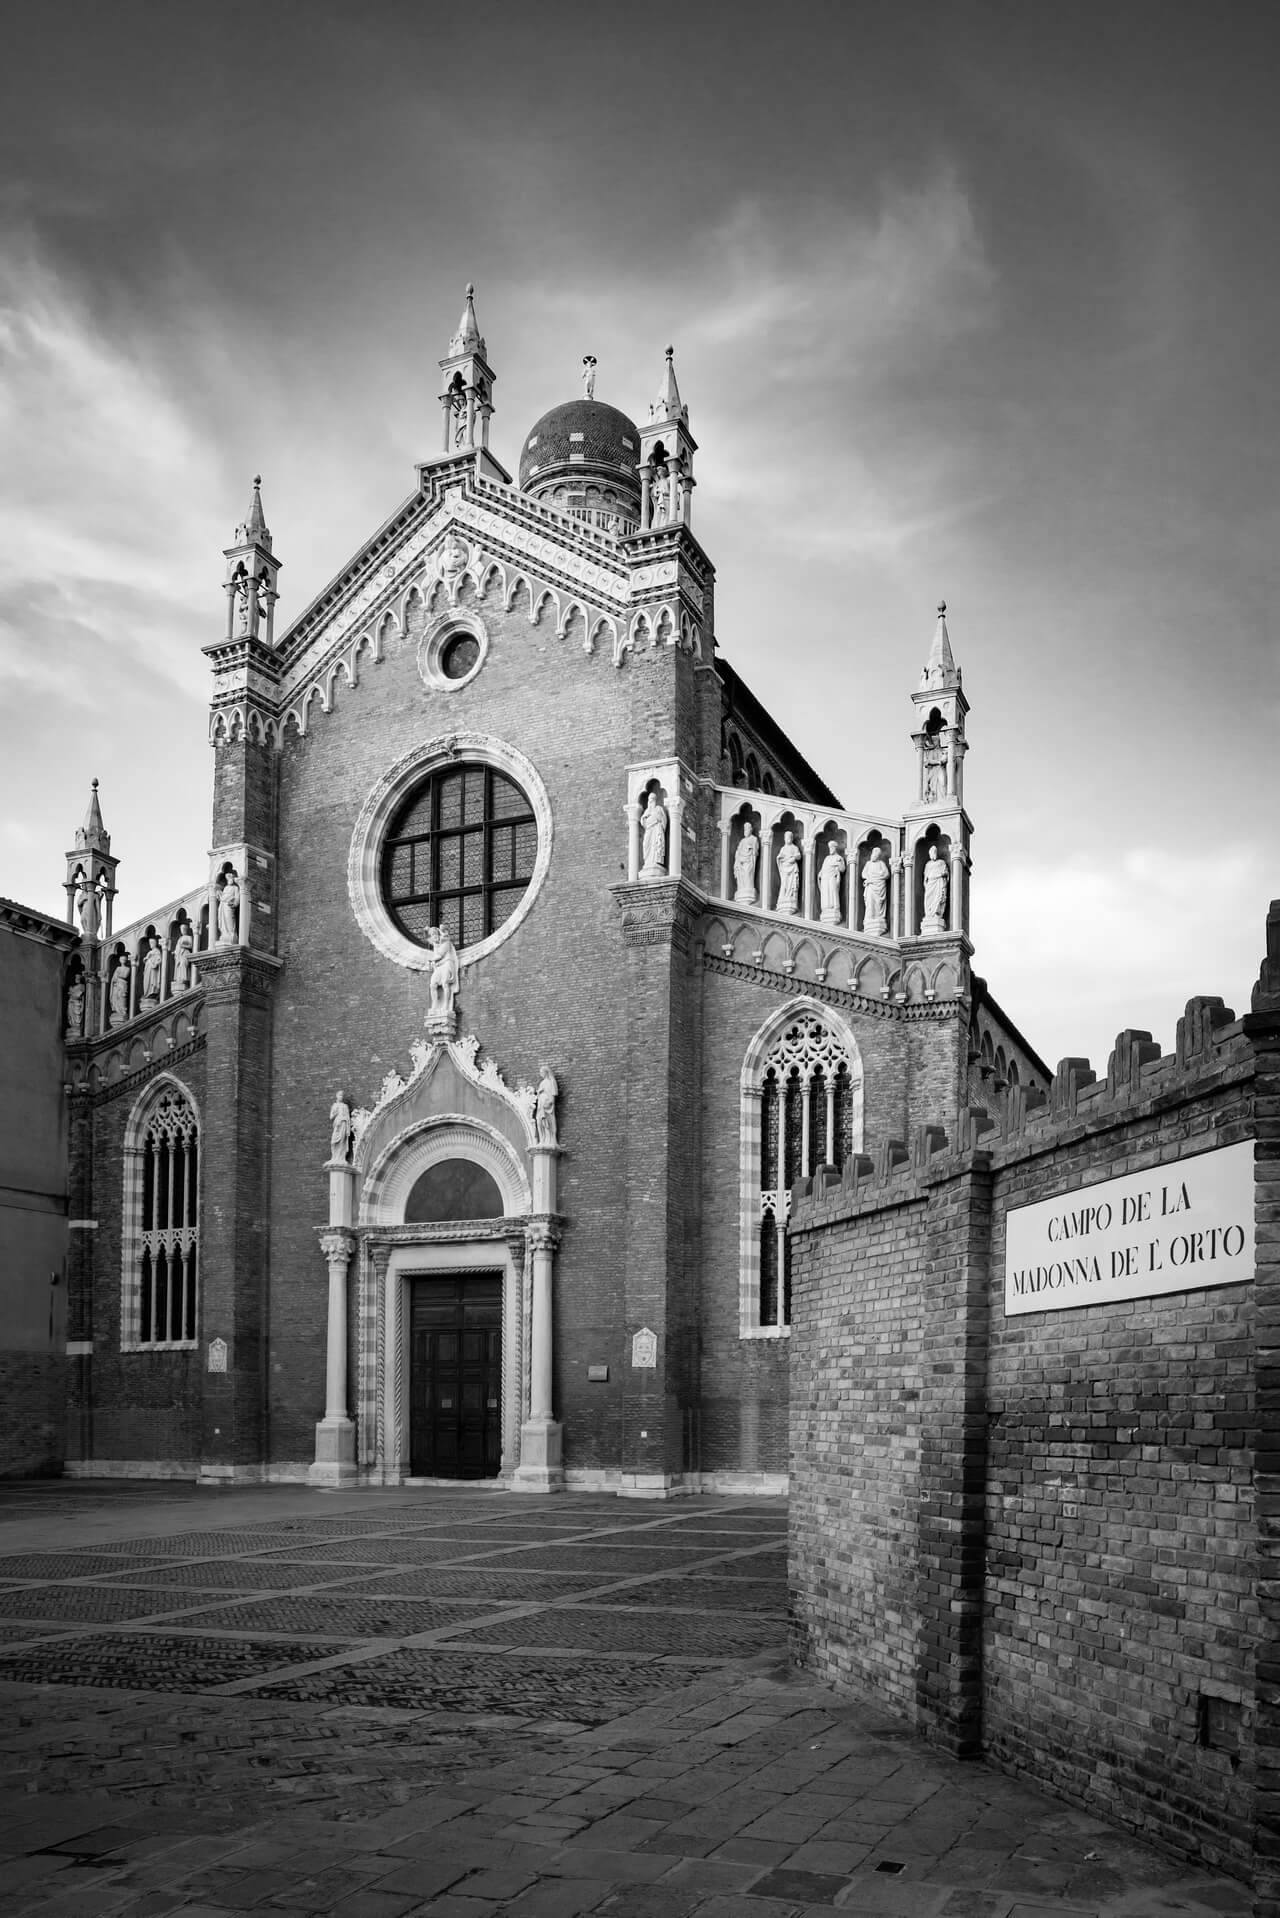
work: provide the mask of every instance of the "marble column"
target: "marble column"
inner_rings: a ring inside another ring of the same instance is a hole
[[[534,1213],[525,1230],[531,1277],[529,1403],[521,1429],[520,1461],[510,1484],[513,1491],[549,1493],[565,1489],[562,1461],[562,1427],[553,1415],[553,1254],[560,1235],[550,1217],[555,1205],[557,1146],[539,1145],[532,1148]]]
[[[629,883],[637,883],[639,879],[641,846],[641,835],[640,826],[641,808],[638,801],[628,802],[625,809],[628,822],[628,839],[627,872]]]
[[[312,1487],[331,1490],[356,1483],[355,1426],[349,1414],[347,1395],[347,1292],[348,1272],[356,1241],[353,1223],[355,1168],[333,1160],[328,1167],[330,1178],[330,1225],[319,1233],[320,1247],[327,1260],[329,1276],[325,1414],[316,1427],[316,1453],[307,1478]]]

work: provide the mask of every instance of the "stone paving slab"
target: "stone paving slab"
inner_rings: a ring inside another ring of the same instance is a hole
[[[40,1565],[0,1588],[0,1911],[57,1918],[228,1918],[234,1911],[369,1918],[576,1918],[817,1918],[1246,1918],[1246,1888],[1144,1847],[1129,1835],[994,1772],[945,1760],[888,1718],[790,1674],[783,1661],[782,1502],[706,1498],[671,1504],[574,1496],[551,1502],[449,1489],[322,1495],[286,1487],[211,1494],[184,1487],[99,1486],[0,1488],[0,1561]],[[19,1605],[45,1605],[44,1623],[24,1623]]]

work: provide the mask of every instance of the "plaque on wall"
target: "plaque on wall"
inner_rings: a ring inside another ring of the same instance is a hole
[[[657,1362],[657,1334],[646,1327],[633,1334],[631,1366],[636,1369],[655,1369]]]
[[[207,1368],[209,1373],[226,1373],[228,1369],[228,1344],[222,1337],[217,1337],[210,1342],[208,1349]]]

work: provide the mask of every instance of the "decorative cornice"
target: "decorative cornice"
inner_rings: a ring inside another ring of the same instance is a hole
[[[81,936],[78,929],[32,908],[27,907],[7,898],[0,898],[0,927],[16,935],[69,952],[79,946]]]
[[[254,996],[262,1003],[268,1003],[274,993],[275,979],[284,964],[281,959],[249,947],[230,945],[222,947],[213,947],[199,955],[198,961],[205,1006],[210,1008],[234,1003],[244,996]]]
[[[492,1059],[476,1064],[481,1042],[472,1034],[451,1040],[415,1040],[411,1046],[412,1069],[407,1079],[393,1069],[385,1074],[377,1101],[372,1108],[359,1107],[352,1112],[353,1163],[365,1171],[360,1150],[371,1125],[431,1073],[439,1059],[447,1052],[460,1074],[478,1089],[498,1097],[518,1115],[528,1148],[536,1145],[536,1089],[525,1081],[511,1089]]]
[[[908,1002],[902,997],[879,997],[750,964],[716,955],[704,950],[701,963],[707,972],[761,986],[780,995],[808,996],[873,1017],[913,1021],[953,1017],[968,1006],[968,996],[962,993],[927,1001]]]
[[[625,946],[670,945],[680,952],[688,952],[694,925],[705,907],[704,895],[681,877],[663,880],[628,882],[616,885],[610,889],[622,909],[622,937]]]
[[[558,1221],[549,1220],[545,1215],[509,1214],[494,1218],[469,1221],[444,1221],[398,1225],[376,1224],[361,1225],[354,1228],[370,1259],[384,1266],[389,1253],[399,1246],[432,1243],[447,1244],[482,1241],[524,1246],[531,1231],[558,1228]]]
[[[149,1059],[137,1068],[105,1084],[91,1085],[87,1079],[73,1083],[70,1089],[73,1095],[89,1098],[94,1106],[104,1104],[124,1093],[131,1093],[149,1080],[167,1071],[206,1047],[206,1036],[201,1032],[185,1043],[161,1055]]]

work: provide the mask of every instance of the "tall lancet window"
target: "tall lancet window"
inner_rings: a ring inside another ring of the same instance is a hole
[[[199,1125],[193,1104],[176,1082],[166,1081],[159,1092],[148,1094],[130,1122],[125,1148],[125,1230],[122,1314],[122,1347],[134,1350],[194,1346],[198,1333],[198,1261]]]
[[[771,1022],[752,1044],[743,1073],[742,1091],[740,1331],[743,1337],[784,1335],[791,1321],[791,1248],[787,1229],[793,1186],[826,1163],[841,1168],[862,1142],[862,1077],[860,1060],[852,1033],[826,1007]]]

